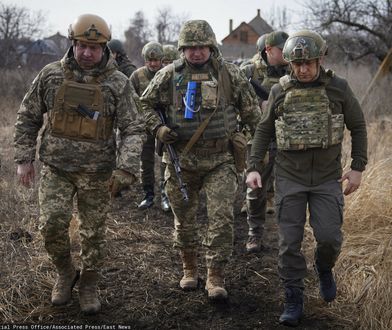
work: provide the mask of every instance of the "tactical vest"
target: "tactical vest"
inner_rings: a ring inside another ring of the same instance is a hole
[[[344,123],[344,114],[332,114],[329,105],[329,99],[326,92],[325,86],[330,81],[328,77],[326,83],[316,87],[304,88],[294,88],[293,84],[290,80],[290,76],[287,75],[281,78],[279,82],[286,93],[282,104],[278,106],[277,111],[278,118],[275,123],[277,146],[279,150],[305,150],[311,148],[328,148],[333,145],[341,143],[343,139]]]
[[[49,133],[54,136],[64,138],[82,141],[96,142],[109,139],[113,133],[113,122],[112,117],[105,114],[103,94],[99,83],[108,76],[114,69],[110,72],[94,78],[92,83],[79,83],[73,80],[73,74],[68,68],[64,68],[65,74],[65,79],[55,95],[53,110],[49,112]],[[98,112],[98,117],[93,119],[82,115],[76,110],[80,105],[91,113]]]
[[[169,126],[176,127],[176,131],[180,136],[182,140],[189,140],[200,125],[217,108],[210,121],[203,133],[201,138],[205,140],[225,138],[229,137],[236,129],[236,122],[237,110],[234,106],[230,104],[231,98],[231,81],[225,82],[228,88],[224,88],[223,86],[219,86],[223,90],[220,101],[218,99],[218,79],[216,70],[194,73],[189,72],[186,68],[185,61],[181,59],[174,61],[172,85],[173,93],[173,101],[167,112],[167,117]],[[198,111],[194,113],[193,119],[184,119],[185,108],[184,99],[186,94],[188,81],[193,81],[197,82],[195,109]]]

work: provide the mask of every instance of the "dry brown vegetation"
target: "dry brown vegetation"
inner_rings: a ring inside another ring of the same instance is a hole
[[[246,232],[245,217],[237,214],[235,250],[233,259],[228,268],[227,285],[231,295],[230,304],[222,308],[207,304],[203,289],[191,294],[179,291],[180,265],[176,252],[171,248],[172,217],[154,208],[145,213],[137,210],[136,205],[140,191],[137,186],[119,200],[115,201],[108,222],[108,245],[110,257],[103,272],[103,278],[100,289],[104,309],[98,317],[85,318],[80,314],[76,297],[68,307],[53,308],[49,302],[50,293],[54,280],[53,268],[47,258],[38,229],[37,187],[24,189],[17,185],[13,160],[12,138],[15,115],[26,85],[27,75],[7,72],[7,82],[2,81],[2,99],[0,108],[0,323],[111,323],[130,324],[134,328],[154,328],[251,329],[256,328],[273,329],[280,328],[276,321],[281,310],[281,295],[276,269],[277,241],[276,226],[272,219],[268,220],[266,244],[270,247],[261,256],[244,254]],[[310,274],[307,280],[306,315],[302,329],[392,329],[392,323],[392,240],[392,118],[390,113],[389,102],[385,101],[385,110],[381,120],[368,121],[369,145],[369,164],[364,174],[361,188],[346,199],[344,228],[345,240],[342,252],[335,270],[338,283],[338,298],[334,303],[327,305],[318,298],[317,282],[312,271],[313,242],[309,226],[303,248],[308,257]],[[362,94],[370,77],[368,72],[357,69],[350,71],[348,77],[358,95]],[[78,248],[77,221],[73,221],[71,228],[75,258],[78,262]],[[349,155],[345,146],[344,165],[349,164]],[[205,223],[205,213],[203,208],[200,212],[201,223]],[[11,92],[5,93],[5,87],[19,93],[15,98]],[[391,97],[385,93],[385,100]]]

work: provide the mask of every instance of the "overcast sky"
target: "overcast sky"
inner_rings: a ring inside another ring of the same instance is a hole
[[[123,33],[130,25],[130,20],[138,10],[143,11],[151,24],[155,21],[157,9],[163,6],[171,8],[174,15],[186,16],[190,19],[206,19],[212,27],[219,43],[229,33],[229,19],[233,18],[233,27],[235,28],[243,21],[248,22],[256,16],[257,9],[261,9],[261,16],[267,20],[272,12],[285,7],[291,12],[291,30],[295,30],[295,23],[299,21],[300,14],[302,10],[301,0],[187,0],[111,0],[62,0],[58,1],[52,0],[0,0],[4,4],[12,4],[36,11],[40,10],[46,17],[49,30],[44,36],[48,36],[58,32],[66,35],[69,24],[80,14],[91,13],[101,16],[111,25],[113,38],[124,39]]]

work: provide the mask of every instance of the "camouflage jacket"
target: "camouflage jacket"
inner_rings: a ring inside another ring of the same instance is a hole
[[[16,163],[25,163],[34,161],[36,152],[37,139],[40,128],[44,126],[40,138],[39,159],[46,164],[65,171],[74,172],[82,171],[91,172],[109,172],[116,166],[116,141],[114,132],[107,140],[88,142],[50,135],[48,121],[44,119],[44,115],[53,111],[55,96],[65,79],[65,68],[69,68],[78,83],[87,83],[94,77],[105,75],[100,84],[104,102],[103,106],[106,115],[111,118],[114,124],[120,131],[121,141],[118,148],[119,152],[117,159],[117,168],[124,169],[134,174],[139,173],[139,157],[143,140],[144,126],[143,118],[138,112],[131,95],[131,87],[126,77],[116,69],[113,58],[106,52],[100,66],[92,70],[86,71],[81,70],[73,56],[72,47],[61,61],[54,62],[44,67],[34,80],[29,90],[25,96],[18,111],[14,137],[15,159]]]
[[[332,114],[343,114],[345,127],[351,132],[352,154],[351,170],[363,171],[367,163],[367,136],[365,119],[359,103],[345,79],[332,74],[327,78],[327,72],[322,68],[318,80],[307,84],[296,81],[294,75],[289,76],[294,80],[294,88],[306,88],[319,86],[324,84]],[[337,144],[325,149],[321,148],[311,148],[304,150],[291,151],[278,150],[275,161],[276,167],[276,174],[290,179],[303,185],[317,185],[332,180],[338,179],[342,176],[341,153],[342,144]],[[248,172],[255,170],[261,172],[263,168],[263,160],[271,139],[275,134],[275,121],[278,117],[277,108],[284,102],[285,94],[281,83],[273,85],[268,102],[268,106],[261,119],[256,130],[251,151],[251,157]]]
[[[173,105],[173,91],[172,87],[173,83],[174,62],[160,70],[154,77],[141,97],[141,101],[143,112],[146,113],[146,122],[147,128],[153,133],[161,123],[154,109],[161,106],[165,109]],[[241,121],[249,126],[252,133],[253,133],[260,117],[260,111],[255,93],[253,89],[242,72],[236,65],[226,62],[224,62],[231,80],[230,82],[232,95],[230,101],[231,105],[238,109],[238,114],[241,118]],[[216,125],[214,115],[208,125]],[[189,66],[186,60],[184,65]]]
[[[118,54],[116,58],[116,61],[118,66],[118,70],[123,73],[129,78],[132,74],[137,68],[136,67],[127,56],[128,55],[122,54]]]
[[[133,91],[133,97],[140,111],[142,110],[140,102],[140,98],[144,91],[147,87],[150,82],[153,78],[155,74],[155,72],[151,72],[146,66],[143,66],[133,72],[130,78],[131,83]]]

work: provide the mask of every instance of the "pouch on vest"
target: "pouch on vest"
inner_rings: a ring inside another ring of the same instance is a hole
[[[247,139],[245,135],[241,132],[235,132],[231,135],[230,140],[230,144],[232,151],[235,163],[235,165],[237,172],[241,173],[245,170],[246,166],[247,152]]]
[[[202,108],[207,109],[215,109],[217,106],[217,90],[218,86],[217,81],[211,80],[213,81],[202,81],[201,84],[201,98]]]
[[[103,96],[99,84],[88,84],[73,82],[75,81],[65,80],[59,89],[55,97],[55,102],[54,109],[49,113],[50,125],[50,133],[55,136],[79,140],[93,141],[104,140],[110,137],[113,133],[113,123],[111,118],[103,116],[104,111],[103,100]],[[81,105],[92,111],[96,111],[100,114],[97,120],[84,117],[76,110]]]

